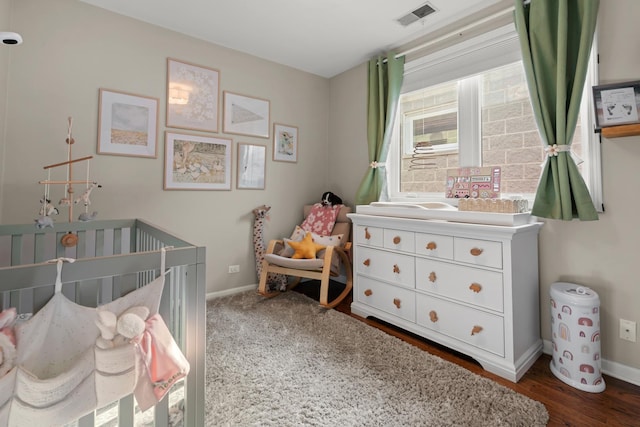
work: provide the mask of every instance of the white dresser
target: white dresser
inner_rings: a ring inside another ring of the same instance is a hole
[[[512,227],[389,217],[373,215],[349,214],[354,226],[354,288],[352,312],[363,317],[373,316],[475,358],[487,370],[516,383],[541,354],[540,318],[538,271],[538,232],[542,224],[534,223]]]

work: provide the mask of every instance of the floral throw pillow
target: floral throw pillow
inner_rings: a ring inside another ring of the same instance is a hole
[[[321,236],[329,236],[333,230],[337,217],[342,205],[328,206],[324,206],[320,203],[316,203],[312,207],[309,214],[305,219],[301,225],[301,228],[306,231],[315,233]]]

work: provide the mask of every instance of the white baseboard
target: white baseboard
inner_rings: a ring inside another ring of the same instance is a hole
[[[640,386],[640,369],[635,368],[615,362],[604,359],[601,359],[601,365],[602,373],[629,383]],[[550,355],[552,355],[552,345],[551,341],[545,340],[543,342],[543,353]]]
[[[257,290],[258,284],[254,284],[252,285],[248,285],[240,287],[230,289],[222,291],[211,292],[206,294],[206,300],[208,301],[212,299],[231,295],[247,291],[253,290]]]

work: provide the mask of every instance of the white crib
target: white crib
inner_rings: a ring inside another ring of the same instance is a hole
[[[190,364],[190,374],[179,384],[174,386],[164,399],[152,409],[142,413],[137,409],[133,395],[126,396],[113,404],[90,413],[71,424],[78,427],[99,426],[168,426],[173,425],[204,426],[205,330],[206,305],[205,286],[205,248],[195,246],[143,220],[127,220],[104,220],[85,222],[57,223],[54,228],[37,229],[34,225],[0,225],[0,310],[15,306],[19,313],[36,313],[53,296],[56,266],[45,261],[60,257],[75,258],[76,262],[66,265],[62,271],[63,293],[69,299],[84,306],[95,307],[111,301],[151,282],[159,273],[160,248],[173,247],[166,253],[166,267],[172,271],[167,274],[159,311]],[[76,247],[64,247],[60,239],[69,233],[77,235],[78,239]]]

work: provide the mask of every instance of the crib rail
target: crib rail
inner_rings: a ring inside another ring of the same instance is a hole
[[[152,281],[159,274],[160,248],[173,247],[166,253],[166,267],[171,271],[167,274],[159,311],[190,364],[190,372],[179,391],[183,396],[184,412],[180,426],[204,426],[204,373],[206,299],[205,294],[205,248],[195,246],[154,225],[139,219],[124,220],[93,221],[84,223],[56,224],[54,228],[38,230],[32,225],[0,225],[0,309],[16,307],[19,313],[37,312],[54,294],[55,265],[45,261],[59,257],[75,258],[77,262],[65,265],[62,272],[63,292],[67,298],[86,306],[95,307],[113,300]],[[117,402],[114,408],[98,410],[77,421],[78,427],[99,426],[109,410],[117,414],[119,426],[148,425],[169,426],[172,413],[170,394],[154,408],[151,424],[137,416],[133,396],[128,396]],[[59,241],[67,232],[78,235],[78,244],[73,248],[64,247]]]

